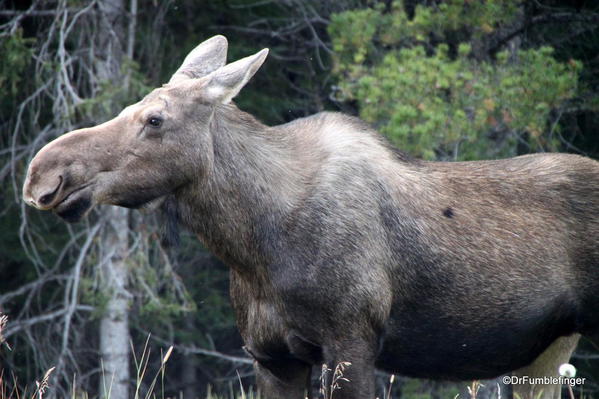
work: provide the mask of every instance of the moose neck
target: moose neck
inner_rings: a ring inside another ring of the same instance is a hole
[[[298,172],[297,161],[298,154],[294,154],[295,149],[288,137],[274,128],[267,127],[234,106],[226,106],[215,109],[210,125],[213,149],[213,168],[206,176],[191,185],[178,196],[182,222],[199,236],[209,249],[237,271],[255,273],[258,269],[274,262],[281,246],[282,226],[285,217],[302,193],[302,172]]]

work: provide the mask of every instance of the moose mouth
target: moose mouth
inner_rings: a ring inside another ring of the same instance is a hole
[[[88,190],[83,190],[89,186],[87,184],[76,189],[70,193],[54,207],[54,212],[65,221],[69,223],[74,223],[80,221],[87,211],[92,207],[91,192]]]

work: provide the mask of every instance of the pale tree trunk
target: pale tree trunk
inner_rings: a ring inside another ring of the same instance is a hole
[[[107,298],[106,308],[100,322],[100,356],[102,361],[103,377],[100,382],[100,398],[128,399],[131,385],[130,364],[130,342],[129,319],[130,296],[127,285],[128,275],[127,258],[129,254],[129,211],[123,208],[109,207],[105,210],[107,219],[101,245],[103,262],[101,270],[103,279],[102,291]],[[135,13],[128,13],[124,0],[102,0],[98,3],[100,10],[98,28],[100,29],[97,46],[99,56],[96,63],[99,80],[116,84],[128,85],[128,77],[122,75],[122,63],[126,48],[128,53],[133,51],[133,43],[126,45],[125,22],[129,21],[128,41],[133,41],[135,25]],[[106,119],[114,115],[105,115]]]
[[[194,361],[197,357],[190,355],[186,355],[181,358],[182,368],[182,372],[181,377],[183,385],[183,398],[196,398],[198,388],[197,383],[196,366]],[[191,316],[187,315],[184,320],[184,323],[186,331],[194,331],[195,326],[194,325]]]
[[[127,266],[127,258],[129,247],[129,239],[128,210],[123,208],[111,207],[106,210],[108,219],[103,238],[102,247],[106,260],[102,267],[103,283],[103,290],[108,299],[105,310],[100,322],[100,355],[102,360],[103,376],[100,386],[101,398],[120,399],[128,399],[130,383],[130,338],[128,313],[130,296],[127,290],[128,271]]]

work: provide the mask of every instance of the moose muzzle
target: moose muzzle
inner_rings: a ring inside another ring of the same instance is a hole
[[[88,129],[81,129],[66,134],[51,142],[41,149],[30,163],[23,189],[23,198],[26,203],[41,210],[53,210],[60,216],[68,221],[77,221],[91,206],[91,187],[93,182],[90,178],[90,172],[97,168],[90,152],[94,140]]]

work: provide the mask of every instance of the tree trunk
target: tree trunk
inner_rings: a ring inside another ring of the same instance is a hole
[[[197,356],[187,354],[181,357],[182,371],[181,377],[183,386],[183,398],[194,398],[198,396],[197,392],[198,392],[196,369],[195,361]],[[184,320],[184,323],[186,331],[196,331],[194,324],[190,315],[187,315]]]
[[[123,208],[111,207],[107,209],[108,222],[103,237],[103,248],[107,258],[102,269],[104,280],[103,290],[108,299],[105,311],[100,322],[100,352],[104,376],[100,386],[101,398],[120,399],[129,399],[130,373],[129,359],[130,355],[130,338],[128,314],[129,310],[129,294],[127,290],[128,273],[126,260],[128,249],[128,235],[129,231],[128,220],[128,210]]]
[[[103,377],[100,383],[100,398],[128,399],[130,384],[130,365],[129,294],[127,285],[128,277],[127,259],[129,248],[129,210],[110,206],[106,211],[107,221],[101,243],[103,264],[102,268],[103,284],[102,289],[107,298],[106,308],[100,322],[100,356],[102,361]],[[122,63],[124,55],[126,10],[124,0],[103,0],[98,3],[100,11],[98,25],[99,31],[97,47],[100,52],[96,64],[99,81],[127,84],[127,79],[122,74]],[[108,118],[114,115],[104,115]]]

